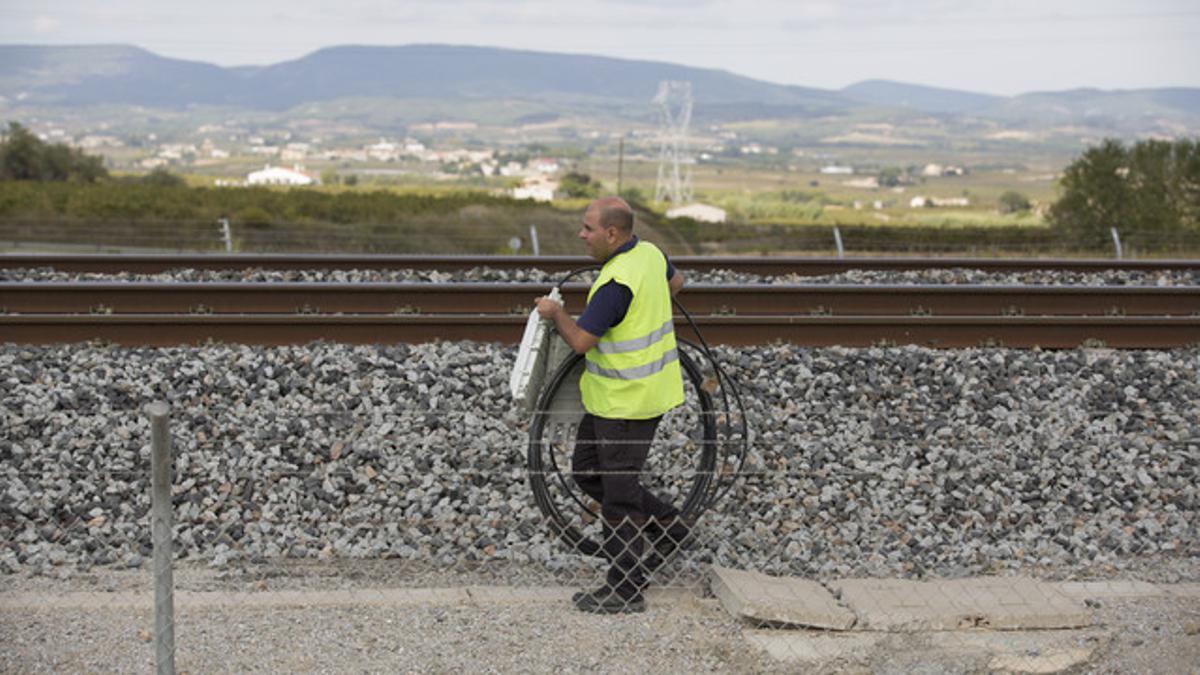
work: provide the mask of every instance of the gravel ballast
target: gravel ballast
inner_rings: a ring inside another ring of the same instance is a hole
[[[1193,270],[1163,270],[1159,271],[1109,270],[1094,272],[1075,272],[1059,270],[1041,270],[1003,273],[963,268],[946,268],[910,271],[851,270],[840,274],[810,276],[795,274],[767,276],[722,270],[700,272],[684,270],[688,283],[731,284],[836,284],[901,285],[942,284],[975,285],[1122,286],[1192,286],[1200,284],[1200,278]],[[272,270],[256,268],[239,270],[212,270],[178,269],[160,273],[86,273],[60,272],[50,268],[22,268],[0,269],[0,282],[46,281],[61,282],[87,281],[164,282],[322,282],[355,283],[370,282],[445,283],[477,282],[553,284],[565,274],[537,269],[507,270],[479,267],[466,270],[450,272],[422,269],[376,270]]]
[[[506,385],[515,349],[492,344],[444,342],[418,345],[257,347],[226,345],[149,350],[93,345],[0,347],[0,572],[67,575],[98,566],[140,567],[149,559],[149,429],[140,406],[157,399],[170,400],[176,457],[175,504],[178,556],[222,567],[282,559],[396,559],[439,568],[489,563],[557,569],[578,559],[550,534],[532,500],[525,472],[527,418],[510,401]],[[918,348],[812,349],[780,345],[746,350],[720,349],[731,375],[742,383],[753,437],[752,454],[738,487],[701,520],[700,541],[688,557],[812,577],[962,575],[1026,569],[1057,576],[1130,574],[1165,582],[1200,580],[1200,361],[1196,351],[1022,351],[998,349],[943,351]],[[686,470],[686,417],[664,423],[662,456],[651,464],[651,471]]]

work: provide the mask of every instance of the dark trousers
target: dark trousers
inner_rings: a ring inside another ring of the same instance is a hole
[[[645,574],[641,567],[642,541],[641,533],[648,522],[669,523],[681,512],[641,485],[640,478],[660,417],[644,420],[623,420],[603,418],[585,414],[579,426],[572,461],[572,478],[583,491],[601,504],[604,539],[602,549],[605,557],[612,562],[607,577],[607,584],[622,596],[629,597],[637,594],[646,583]]]

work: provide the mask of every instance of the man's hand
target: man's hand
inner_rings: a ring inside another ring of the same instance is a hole
[[[670,294],[673,298],[682,289],[685,283],[685,278],[677,268],[674,274],[669,281],[669,286]]]
[[[544,295],[536,300],[536,308],[541,318],[545,320],[554,320],[557,314],[564,311],[562,303]]]
[[[562,303],[547,297],[541,297],[536,300],[536,308],[541,318],[547,320],[552,320],[559,334],[576,353],[585,353],[599,342],[599,337],[591,334],[579,327],[575,320],[566,311]]]

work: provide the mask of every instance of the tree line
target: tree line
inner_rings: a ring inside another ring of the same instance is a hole
[[[116,180],[105,170],[102,159],[63,144],[48,144],[14,121],[0,139],[0,218],[61,218],[103,220],[212,220],[223,218],[247,227],[268,227],[275,224],[391,224],[437,214],[449,217],[470,206],[486,206],[515,213],[546,207],[474,191],[439,194],[400,194],[384,191],[326,191],[311,189],[278,190],[266,188],[189,188],[180,177],[161,168],[143,176]],[[1143,249],[1168,247],[1172,238],[1200,236],[1200,142],[1191,139],[1139,141],[1128,146],[1110,138],[1084,152],[1063,171],[1060,196],[1047,215],[1053,233],[1085,248],[1100,248],[1108,245],[1110,228],[1144,237]],[[601,185],[584,174],[568,174],[563,183],[578,197],[599,196]],[[1006,193],[999,201],[1003,212],[1029,209],[1028,201],[1017,193]]]
[[[236,225],[255,227],[288,224],[388,224],[417,220],[429,215],[454,215],[472,206],[519,212],[544,209],[544,205],[468,191],[436,194],[402,194],[380,190],[329,192],[312,189],[279,190],[264,187],[220,188],[169,186],[113,181],[87,184],[0,181],[0,218],[35,219],[68,218],[78,220],[215,221],[224,217]]]
[[[61,143],[47,144],[17,122],[10,122],[0,144],[0,181],[68,181],[80,183],[92,183],[109,177],[102,158],[86,154],[81,150]]]

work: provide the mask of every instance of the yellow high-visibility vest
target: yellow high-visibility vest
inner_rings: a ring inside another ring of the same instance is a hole
[[[589,302],[595,292],[609,281],[614,280],[632,291],[633,297],[624,319],[601,336],[598,344],[586,353],[586,367],[580,382],[583,405],[588,412],[599,417],[615,419],[649,419],[663,414],[684,402],[683,385],[673,324],[670,290],[666,275],[666,258],[653,244],[639,241],[632,249],[611,258],[606,262],[588,295]]]

